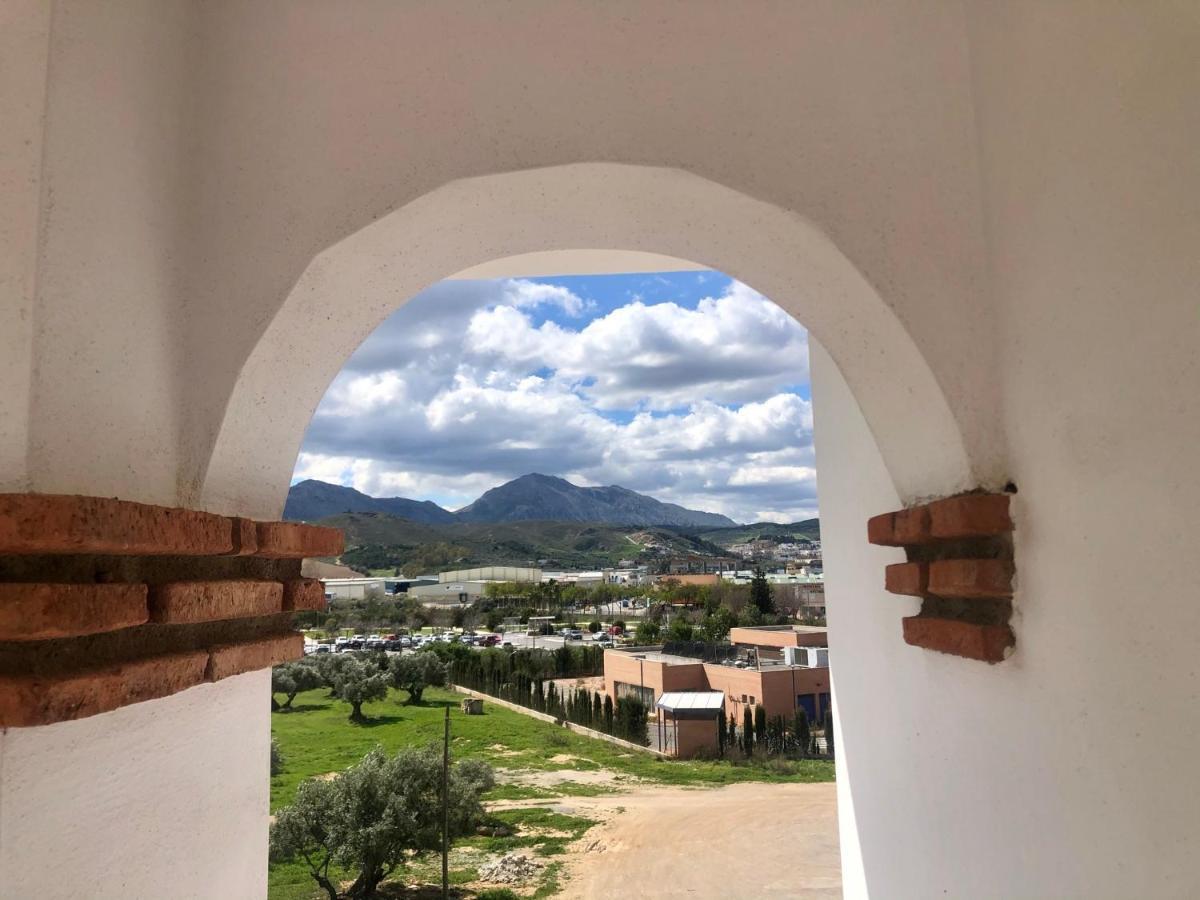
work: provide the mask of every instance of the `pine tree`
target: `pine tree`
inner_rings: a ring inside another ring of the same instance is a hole
[[[751,602],[763,616],[775,614],[775,607],[771,587],[762,568],[756,566],[750,586],[750,596]]]

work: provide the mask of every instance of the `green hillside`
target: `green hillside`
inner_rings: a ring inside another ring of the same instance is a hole
[[[695,533],[699,538],[723,547],[758,539],[771,540],[778,542],[784,542],[800,540],[820,540],[820,532],[819,519],[813,519],[784,524],[766,522],[715,529],[706,529]]]
[[[425,524],[381,513],[343,513],[322,519],[319,524],[340,528],[345,532],[347,549],[342,558],[343,563],[361,571],[400,568],[407,574],[489,565],[541,565],[548,568],[591,569],[612,566],[622,559],[651,563],[659,557],[680,554],[722,555],[722,547],[702,537],[659,527],[616,526],[596,523],[548,521],[521,521],[494,523]]]

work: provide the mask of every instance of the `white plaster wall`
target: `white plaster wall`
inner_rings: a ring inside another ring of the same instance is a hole
[[[0,735],[0,897],[46,900],[149,900],[153,898],[227,900],[265,896],[269,785],[269,672],[263,670],[192,688],[179,694],[78,721],[31,729],[11,729]]]
[[[595,161],[675,168],[804,217],[835,243],[919,344],[961,429],[981,480],[998,478],[1001,443],[986,412],[993,383],[978,362],[990,349],[989,307],[973,301],[986,287],[967,52],[961,8],[955,3],[766,2],[753,5],[679,2],[446,3],[422,4],[360,0],[349,7],[307,0],[203,6],[187,48],[196,60],[194,191],[187,231],[195,261],[188,280],[186,417],[180,451],[186,497],[197,492],[237,378],[312,258],[369,224],[453,181],[500,172]],[[715,211],[691,224],[734,234]],[[429,241],[394,246],[403,258],[430,252]],[[483,253],[453,265],[456,270],[491,258]],[[580,202],[574,214],[584,223],[594,211]],[[615,247],[672,253],[669,247],[619,245]]]
[[[390,214],[317,256],[296,284],[241,371],[201,483],[183,498],[185,505],[261,517],[279,515],[304,429],[323,393],[346,359],[378,324],[428,284],[479,259],[496,258],[490,269],[525,257],[528,247],[554,248],[534,259],[562,273],[576,262],[593,262],[599,253],[581,254],[574,248],[628,246],[698,260],[745,281],[802,321],[827,347],[863,400],[864,410],[902,494],[909,497],[967,489],[977,483],[948,400],[902,323],[835,245],[807,220],[686,172],[652,167],[589,163],[466,179],[444,186]],[[911,406],[922,410],[923,428],[911,428]]]
[[[30,396],[33,361],[33,320],[36,280],[44,117],[51,22],[50,6],[40,0],[13,0],[0,6],[0,124],[0,218],[0,386],[0,490],[25,490],[28,486],[27,457]]]
[[[64,0],[54,3],[44,118],[38,123],[17,120],[22,139],[39,142],[42,148],[41,199],[33,322],[33,376],[27,464],[30,486],[41,491],[117,496],[170,504],[176,497],[179,422],[181,418],[183,308],[180,281],[190,251],[180,226],[189,210],[188,137],[193,121],[189,87],[191,57],[187,45],[194,5],[184,0],[127,0],[114,4]],[[24,40],[23,51],[36,49]]]
[[[56,3],[44,134],[34,116],[16,119],[42,147],[29,476],[31,486],[166,501],[196,493],[236,385],[308,263],[324,249],[449,182],[492,172],[600,159],[678,169],[813,225],[865,277],[927,362],[979,474],[1018,483],[1016,655],[993,668],[903,646],[898,619],[915,605],[879,590],[886,552],[864,546],[865,517],[895,505],[880,468],[923,465],[909,453],[881,460],[824,355],[813,354],[822,496],[829,558],[834,673],[842,732],[844,821],[850,891],[889,897],[1184,897],[1199,894],[1196,784],[1200,783],[1194,512],[1200,505],[1194,464],[1200,440],[1197,63],[1200,33],[1195,4],[992,3],[534,4],[98,3]],[[0,873],[5,894],[46,896],[33,872],[64,872],[73,896],[100,896],[124,877],[131,897],[173,878],[166,896],[203,896],[216,872],[225,896],[261,895],[266,827],[266,684],[249,677],[87,721],[0,736]],[[1,371],[20,419],[22,325],[32,256],[18,243],[2,321],[19,323]],[[40,33],[35,7],[26,6],[28,28],[19,76],[34,85]],[[10,216],[19,243],[31,224],[26,185]],[[212,768],[178,764],[126,736],[128,732]],[[34,173],[33,151],[5,142],[19,172]],[[0,482],[23,484],[22,460],[7,454]],[[258,490],[248,465],[222,497]],[[923,428],[929,410],[901,402],[895,413]],[[238,410],[244,432],[257,426],[252,402]],[[246,690],[240,702],[216,702],[216,694]],[[838,360],[854,378],[853,353]]]

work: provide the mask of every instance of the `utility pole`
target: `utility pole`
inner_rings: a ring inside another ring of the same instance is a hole
[[[448,798],[449,762],[450,710],[448,705],[445,709],[443,754],[442,789],[442,874],[442,900],[449,900],[448,864],[449,837],[448,832],[449,821]]]

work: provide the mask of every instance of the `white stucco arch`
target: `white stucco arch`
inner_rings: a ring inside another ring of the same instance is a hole
[[[888,304],[820,229],[797,214],[677,169],[604,163],[581,163],[456,180],[399,208],[318,254],[309,264],[255,346],[236,381],[211,454],[186,505],[264,517],[279,515],[305,428],[329,383],[352,352],[381,321],[428,285],[495,260],[550,251],[634,250],[694,261],[745,281],[800,320],[839,366],[859,402],[901,498],[946,493],[972,485],[972,469],[958,424],[928,364]]]

